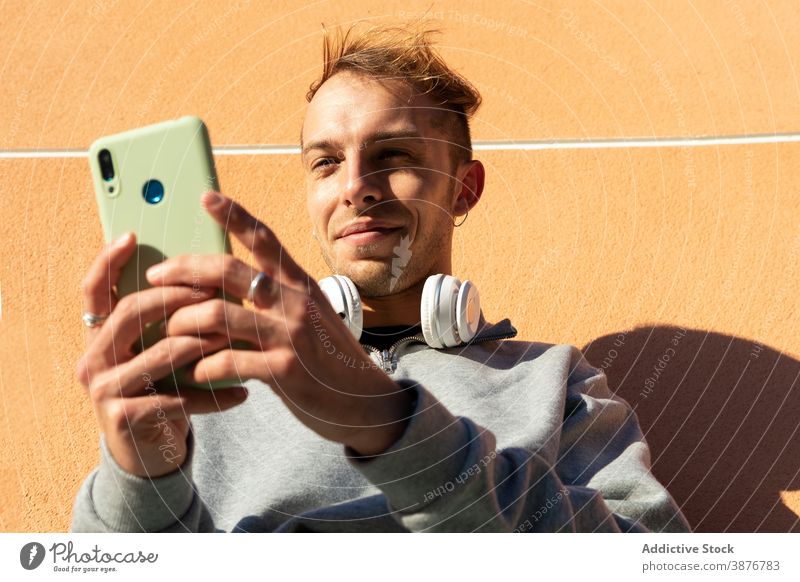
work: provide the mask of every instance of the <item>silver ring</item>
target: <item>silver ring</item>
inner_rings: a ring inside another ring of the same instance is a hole
[[[263,272],[259,272],[254,278],[251,283],[247,295],[247,300],[250,302],[255,304],[255,294],[258,287],[263,280],[268,278],[267,274]]]
[[[87,311],[82,314],[82,319],[86,327],[91,328],[95,328],[101,326],[108,317],[108,315],[100,315],[96,314]]]

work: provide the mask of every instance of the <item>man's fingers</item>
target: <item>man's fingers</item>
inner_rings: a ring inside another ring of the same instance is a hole
[[[183,389],[180,395],[164,395],[162,399],[162,407],[169,418],[178,418],[193,414],[203,414],[224,411],[244,402],[248,395],[248,390],[241,385],[229,388],[211,391],[203,389],[191,388]]]
[[[252,280],[258,271],[230,254],[218,255],[184,255],[168,259],[148,269],[146,275],[149,282],[155,285],[181,285],[197,287],[211,287],[221,289],[227,296],[242,299],[246,298]]]
[[[120,277],[123,268],[132,255],[136,247],[134,233],[126,233],[105,246],[89,268],[82,282],[84,311],[100,316],[108,316],[115,307],[117,299],[113,289]],[[99,328],[86,328],[86,345],[88,345],[99,332]]]
[[[103,327],[102,333],[107,335],[109,340],[113,337],[113,343],[120,347],[127,348],[131,347],[141,336],[146,325],[165,319],[180,307],[210,299],[214,295],[214,291],[206,288],[195,290],[185,287],[171,286],[151,288],[125,297],[121,300],[109,319]]]
[[[156,382],[164,378],[184,366],[229,346],[228,337],[217,335],[202,338],[181,336],[164,338],[129,361],[104,373],[103,381],[94,384],[91,395],[95,399],[100,399],[117,396],[129,397],[144,394],[149,391],[154,391]]]
[[[286,335],[286,319],[273,317],[268,311],[253,311],[222,299],[213,299],[200,304],[185,306],[174,312],[167,324],[167,334],[171,336],[202,336],[214,334],[224,335],[232,340],[244,340],[263,350],[280,343],[287,343],[278,340]]]
[[[134,344],[141,336],[146,325],[166,318],[177,309],[185,305],[210,299],[213,295],[213,291],[208,289],[195,290],[184,287],[157,287],[129,295],[120,300],[109,318],[99,329],[99,334],[79,362],[77,368],[78,379],[86,386],[91,382],[92,375],[130,360],[133,355],[132,349]]]
[[[275,377],[284,377],[289,371],[288,366],[296,364],[296,358],[291,357],[288,349],[265,351],[224,349],[200,360],[192,371],[192,378],[195,382],[202,383],[213,382],[223,380],[256,378],[269,382]]]
[[[255,281],[260,272],[230,254],[195,256],[185,255],[169,259],[148,269],[147,278],[153,285],[176,285],[212,287],[221,289],[227,297],[252,300],[256,307],[267,309],[279,302],[288,303],[287,298],[297,299],[301,303],[307,303],[307,291],[302,291],[280,284],[266,273],[259,281]],[[251,298],[250,293],[251,286],[254,282],[258,283]],[[320,293],[318,285],[314,282],[312,294],[316,291]]]
[[[307,292],[309,277],[291,257],[271,230],[234,201],[216,192],[210,192],[203,195],[203,204],[213,218],[250,250],[259,269],[274,277],[282,284],[303,292]]]
[[[193,414],[203,414],[224,411],[244,402],[248,395],[248,390],[240,385],[223,390],[213,391],[190,388],[182,390],[180,394],[172,394],[153,392],[143,396],[119,399],[113,406],[113,417],[112,422],[118,424],[120,428],[132,428],[144,422],[152,425],[151,428],[166,420],[175,420],[186,419]]]

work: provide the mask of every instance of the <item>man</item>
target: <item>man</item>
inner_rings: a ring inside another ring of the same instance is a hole
[[[311,86],[301,138],[309,214],[327,265],[354,281],[363,302],[365,332],[358,342],[339,318],[316,283],[288,256],[271,230],[231,200],[212,192],[202,199],[208,212],[252,252],[254,267],[231,257],[176,257],[147,272],[153,288],[116,300],[112,286],[136,246],[132,236],[116,241],[96,260],[85,279],[86,310],[107,319],[89,330],[86,352],[78,365],[78,377],[92,396],[101,429],[102,464],[84,482],[74,506],[73,531],[687,531],[688,525],[671,498],[649,471],[649,452],[631,408],[609,392],[603,372],[590,366],[575,346],[505,341],[517,334],[508,319],[491,326],[481,314],[477,337],[454,348],[434,349],[419,337],[420,299],[427,276],[451,273],[451,243],[455,221],[477,205],[484,187],[484,167],[472,157],[468,118],[481,103],[476,89],[450,69],[432,49],[425,32],[381,28],[356,36],[326,38],[324,75]],[[153,383],[199,358],[191,372],[198,383],[234,377],[251,378],[243,388],[208,391],[186,388],[156,390]],[[162,341],[137,356],[130,350],[145,325],[167,317]],[[233,296],[252,299],[252,309],[213,298],[220,287]],[[393,263],[399,248],[408,262],[399,269]],[[252,350],[232,349],[235,339],[250,343]]]

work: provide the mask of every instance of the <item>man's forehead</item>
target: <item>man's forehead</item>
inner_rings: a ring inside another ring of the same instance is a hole
[[[416,128],[420,133],[428,131],[436,125],[432,123],[434,117],[441,114],[441,109],[434,107],[432,100],[426,96],[420,95],[405,83],[395,80],[385,81],[366,78],[346,73],[339,73],[323,84],[308,107],[303,126],[302,139],[304,143],[313,140],[366,136],[378,130],[391,131],[402,131],[410,127]]]

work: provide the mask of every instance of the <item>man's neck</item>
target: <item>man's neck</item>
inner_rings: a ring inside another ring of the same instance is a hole
[[[398,293],[380,297],[362,297],[363,315],[363,328],[399,325],[406,325],[410,327],[420,323],[420,308],[422,292],[425,282],[425,278],[416,284]]]

